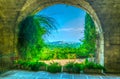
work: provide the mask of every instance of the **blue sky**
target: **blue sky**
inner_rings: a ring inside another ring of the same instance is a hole
[[[73,42],[79,42],[79,38],[80,39],[84,37],[84,32],[85,16],[86,12],[83,10],[79,8],[73,6],[62,4],[55,4],[57,5],[50,6],[46,8],[45,8],[41,11],[36,14],[38,14],[47,16],[51,17],[55,19],[57,23],[57,31],[55,31],[53,30],[51,34],[52,35],[47,36],[45,39],[45,40],[50,42],[57,41]]]

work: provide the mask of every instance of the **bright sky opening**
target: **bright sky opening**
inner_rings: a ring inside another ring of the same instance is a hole
[[[79,8],[73,6],[62,4],[55,4],[57,5],[50,6],[37,13],[38,14],[47,16],[51,17],[55,19],[58,25],[57,26],[57,31],[55,31],[53,30],[51,34],[45,38],[45,41],[51,42],[58,41],[73,42],[80,42],[80,38],[81,40],[84,36],[84,32],[85,16],[86,12],[83,10]]]

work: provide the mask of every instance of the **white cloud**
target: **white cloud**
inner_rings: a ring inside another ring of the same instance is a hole
[[[67,32],[83,32],[84,30],[84,28],[61,28],[63,29],[59,29],[58,32],[62,32],[60,31],[64,32],[62,31]]]

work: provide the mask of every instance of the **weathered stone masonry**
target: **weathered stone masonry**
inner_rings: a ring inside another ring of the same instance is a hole
[[[96,60],[100,63],[104,65],[109,70],[107,71],[116,72],[120,72],[120,0],[0,0],[0,64],[2,67],[2,64],[7,67],[8,65],[6,64],[10,63],[8,64],[12,63],[10,56],[14,56],[17,55],[17,51],[16,47],[17,43],[17,38],[18,26],[19,22],[26,17],[31,14],[33,14],[39,11],[40,10],[44,9],[44,8],[54,4],[61,3],[67,4],[82,8],[88,12],[92,17],[97,27],[96,27],[98,32],[99,38],[97,52],[98,55]]]

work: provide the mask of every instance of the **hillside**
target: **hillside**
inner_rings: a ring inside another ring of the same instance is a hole
[[[52,42],[48,42],[46,43],[48,47],[52,48],[57,47],[64,48],[65,47],[78,48],[79,47],[81,43],[79,42],[69,42],[59,41],[56,41]]]

